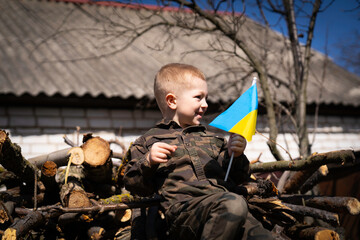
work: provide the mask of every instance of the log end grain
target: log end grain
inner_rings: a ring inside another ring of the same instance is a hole
[[[85,160],[84,152],[82,148],[80,147],[72,147],[68,152],[68,154],[70,154],[69,160],[70,160],[72,164],[77,165],[81,165]]]
[[[68,204],[67,204],[69,208],[87,207],[91,206],[91,203],[89,199],[84,192],[80,191],[72,191],[69,196],[68,199]]]
[[[317,240],[340,240],[339,234],[332,230],[328,229],[323,229],[325,230],[322,230],[316,233],[314,239]]]
[[[42,174],[47,177],[51,177],[55,176],[55,175],[57,171],[57,164],[52,161],[47,161],[42,165],[41,172]]]
[[[351,198],[353,199],[350,199],[348,204],[347,207],[348,210],[350,214],[354,215],[358,215],[360,212],[360,202],[355,198]]]
[[[17,238],[16,233],[16,229],[11,228],[7,228],[9,229],[6,229],[2,237],[2,240],[16,240]]]
[[[108,142],[103,139],[99,137],[93,137],[85,142],[82,146],[83,152],[84,152],[85,162],[91,166],[95,167],[98,166],[104,165],[110,156],[111,152],[110,146]]]

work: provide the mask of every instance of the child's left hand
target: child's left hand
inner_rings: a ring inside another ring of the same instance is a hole
[[[247,144],[246,139],[242,136],[237,134],[231,133],[228,144],[228,152],[231,157],[232,152],[233,154],[234,152],[234,157],[238,157],[238,156],[242,155],[245,149]]]

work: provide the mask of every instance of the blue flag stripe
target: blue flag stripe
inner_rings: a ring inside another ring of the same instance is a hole
[[[234,126],[242,119],[253,110],[257,109],[257,102],[258,97],[257,96],[256,85],[254,84],[235,101],[228,109],[221,114],[208,125],[227,131],[228,131]]]

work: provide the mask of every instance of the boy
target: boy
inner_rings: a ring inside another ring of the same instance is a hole
[[[253,228],[264,230],[259,223],[253,224],[249,221],[247,203],[243,197],[230,191],[248,178],[249,162],[243,153],[246,146],[246,140],[240,135],[232,134],[227,144],[225,139],[209,132],[199,123],[208,107],[206,100],[208,95],[207,84],[203,73],[198,69],[192,66],[184,64],[173,63],[164,66],[160,69],[155,78],[154,87],[155,98],[163,116],[163,120],[134,142],[129,151],[130,161],[127,166],[124,177],[125,187],[132,193],[143,196],[158,193],[165,199],[161,203],[169,229],[170,239],[241,239],[244,233],[243,225],[247,222]],[[224,181],[226,171],[232,152],[234,157],[228,181]],[[266,239],[263,235],[260,239]]]

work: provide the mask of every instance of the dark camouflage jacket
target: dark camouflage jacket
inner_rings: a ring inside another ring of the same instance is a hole
[[[130,158],[125,171],[124,181],[126,189],[133,194],[144,196],[157,193],[163,196],[166,200],[162,206],[166,208],[171,204],[194,197],[221,191],[230,191],[235,185],[239,184],[248,178],[249,166],[249,162],[245,155],[233,159],[233,161],[228,181],[224,181],[227,168],[230,158],[228,155],[227,144],[225,139],[207,131],[204,126],[191,126],[184,129],[179,126],[176,122],[172,121],[166,122],[163,120],[153,128],[142,136],[138,138],[130,148],[127,155]],[[146,158],[152,145],[159,141],[178,146],[176,150],[169,159],[168,163],[162,163],[156,166],[151,167]]]

